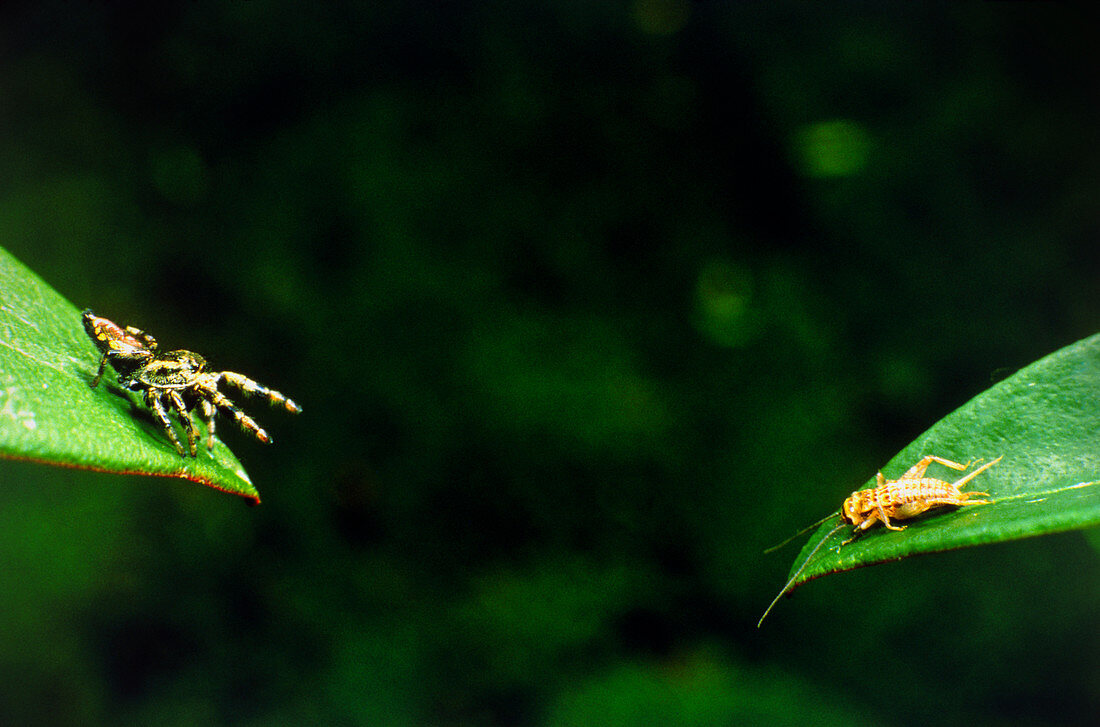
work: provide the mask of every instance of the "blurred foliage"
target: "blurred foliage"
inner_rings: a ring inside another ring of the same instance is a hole
[[[11,723],[520,725],[622,723],[650,714],[668,724],[790,723],[818,713],[836,723],[973,724],[1085,723],[1100,707],[1096,547],[1077,534],[926,557],[826,580],[798,594],[757,633],[754,622],[783,579],[784,561],[760,551],[825,512],[943,414],[1034,359],[1098,330],[1096,67],[1090,15],[1062,5],[737,4],[650,0],[621,3],[246,3],[13,4],[0,11],[0,243],[71,301],[143,327],[293,396],[306,414],[275,430],[270,449],[224,429],[265,501],[253,510],[203,489],[0,462],[0,547],[9,584],[0,657],[0,718]],[[888,701],[867,698],[868,669],[892,690]]]

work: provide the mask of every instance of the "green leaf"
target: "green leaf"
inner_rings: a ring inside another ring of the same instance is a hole
[[[117,386],[112,375],[106,375],[95,390],[89,385],[99,365],[99,352],[84,332],[80,311],[0,247],[0,457],[116,473],[178,477],[251,499],[258,504],[259,496],[237,458],[217,439],[212,453],[201,447],[198,458],[181,457],[145,406]]]
[[[876,525],[843,548],[840,544],[851,536],[851,526],[840,526],[839,513],[822,524],[796,558],[780,597],[807,581],[820,576],[926,553],[1089,527],[1100,524],[1100,448],[1097,433],[1100,422],[1100,333],[1045,357],[990,388],[944,418],[899,453],[881,470],[888,480],[894,480],[926,454],[960,462],[1004,458],[965,486],[964,491],[987,491],[994,502],[989,505],[934,509],[902,524],[910,526],[899,532]],[[926,475],[951,482],[958,480],[962,474],[933,463]],[[837,493],[839,504],[849,493]],[[863,487],[874,487],[873,477]]]

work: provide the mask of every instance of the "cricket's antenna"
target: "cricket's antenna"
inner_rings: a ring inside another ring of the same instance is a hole
[[[831,536],[844,527],[847,523],[841,522],[820,541],[809,554],[806,559],[796,572],[791,577],[768,607],[757,624],[757,628],[761,627],[763,621],[780,599],[804,570],[814,555]]]
[[[826,516],[812,524],[807,526],[780,543],[769,548],[763,552],[766,554],[773,552],[781,548],[796,538],[808,531],[819,526],[831,518],[839,514],[839,511]]]

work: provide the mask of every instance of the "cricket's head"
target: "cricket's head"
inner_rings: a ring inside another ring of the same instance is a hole
[[[844,521],[854,526],[858,526],[866,519],[865,515],[868,510],[865,500],[868,498],[862,493],[871,492],[868,490],[852,492],[854,493],[844,501],[841,511],[841,516]]]

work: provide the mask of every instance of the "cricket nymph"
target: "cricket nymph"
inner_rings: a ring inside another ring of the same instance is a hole
[[[967,469],[971,463],[961,464],[935,456],[930,455],[923,458],[898,479],[893,481],[887,481],[880,471],[876,476],[876,487],[853,492],[843,503],[841,514],[842,519],[855,527],[854,535],[843,543],[849,543],[877,522],[892,530],[904,530],[906,526],[893,525],[891,519],[899,520],[912,518],[935,507],[991,504],[989,500],[973,499],[978,496],[989,496],[984,492],[962,492],[961,488],[978,475],[1001,460],[1001,456],[987,463],[954,483],[924,476],[928,466],[934,462],[961,471]]]
[[[984,471],[1001,461],[1001,455],[953,483],[925,476],[928,465],[935,463],[964,472],[973,462],[961,464],[933,455],[927,455],[896,480],[887,480],[881,472],[876,473],[876,487],[854,491],[844,502],[840,511],[840,522],[819,541],[765,611],[757,625],[759,627],[775,605],[807,567],[816,553],[837,532],[849,525],[854,526],[853,534],[838,547],[849,544],[876,523],[881,522],[886,528],[897,531],[904,530],[907,526],[894,525],[891,521],[913,518],[933,508],[991,504],[993,500],[975,499],[979,496],[989,497],[989,493],[973,491],[964,492],[960,489]],[[765,552],[776,550],[807,530],[818,526],[836,516],[834,512]]]

